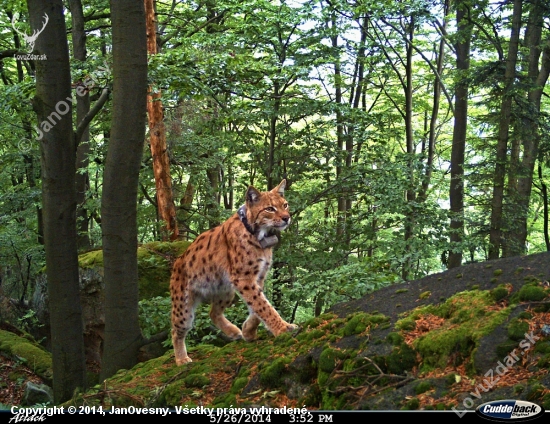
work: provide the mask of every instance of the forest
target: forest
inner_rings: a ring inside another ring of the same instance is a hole
[[[238,0],[26,0],[1,0],[0,25],[0,320],[22,327],[33,325],[32,299],[38,277],[47,275],[56,403],[70,398],[75,388],[87,386],[79,287],[79,255],[102,250],[105,287],[105,327],[101,379],[135,364],[149,324],[144,316],[163,316],[166,322],[152,330],[165,330],[169,324],[169,296],[141,299],[138,287],[138,246],[153,242],[187,242],[231,217],[243,202],[248,185],[270,191],[284,178],[293,222],[274,251],[274,262],[265,290],[276,309],[291,323],[317,317],[336,303],[356,299],[377,289],[472,263],[550,251],[548,188],[550,177],[549,101],[550,47],[550,4],[544,0]],[[20,314],[14,319],[4,305],[16,304]],[[245,308],[229,313],[245,317]]]

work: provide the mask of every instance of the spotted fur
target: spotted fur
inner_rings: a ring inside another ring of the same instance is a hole
[[[291,220],[284,194],[286,179],[269,192],[260,192],[252,186],[247,189],[245,208],[241,208],[241,217],[236,213],[221,225],[199,235],[182,256],[175,261],[172,272],[170,287],[172,302],[172,340],[175,353],[176,363],[180,365],[191,361],[186,351],[185,338],[193,323],[195,310],[200,303],[211,303],[210,316],[214,324],[230,338],[235,340],[242,338],[248,341],[253,340],[257,337],[257,329],[261,321],[276,336],[285,332],[296,330],[297,326],[284,321],[263,294],[264,280],[272,262],[272,243],[266,243],[272,230],[281,231],[287,228]],[[236,290],[248,306],[249,316],[243,324],[242,331],[224,317],[224,310],[232,304]]]

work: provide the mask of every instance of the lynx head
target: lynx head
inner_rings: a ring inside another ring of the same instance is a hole
[[[262,240],[271,230],[282,231],[288,227],[291,221],[288,204],[284,197],[284,190],[286,185],[286,181],[284,178],[279,185],[270,191],[265,192],[261,192],[252,186],[249,187],[246,193],[246,207],[247,219],[249,223],[254,229],[259,240]]]

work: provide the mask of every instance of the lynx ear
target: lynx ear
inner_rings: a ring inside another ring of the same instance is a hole
[[[280,194],[280,195],[284,197],[284,192],[286,185],[286,179],[283,179],[279,185],[273,189],[272,188],[271,192]]]
[[[257,202],[260,198],[261,194],[257,189],[252,186],[249,186],[246,193],[246,202],[249,203],[253,204]]]

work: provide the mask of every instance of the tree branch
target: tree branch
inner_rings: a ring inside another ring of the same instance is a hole
[[[92,120],[99,112],[106,102],[109,96],[110,92],[108,88],[104,88],[101,95],[92,108],[91,108],[78,125],[75,134],[75,145],[78,146],[86,128]]]

